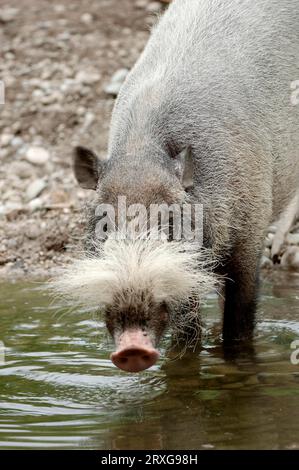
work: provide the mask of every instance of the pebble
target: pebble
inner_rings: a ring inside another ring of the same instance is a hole
[[[274,225],[272,225],[268,227],[268,233],[275,234],[277,230],[277,227]]]
[[[288,243],[292,245],[299,245],[299,233],[289,233],[287,236],[286,240],[287,242]]]
[[[22,161],[13,161],[10,167],[10,171],[15,175],[22,179],[24,179],[32,177],[32,167],[29,163]]]
[[[82,127],[81,132],[83,132],[87,130],[94,121],[95,120],[95,116],[94,113],[90,112],[87,112],[84,118],[83,126]]]
[[[37,197],[38,198],[36,198],[32,200],[28,203],[28,209],[33,212],[34,211],[42,208],[43,206],[43,201],[42,199]]]
[[[31,163],[37,165],[43,165],[48,162],[50,156],[48,151],[42,147],[30,147],[26,153],[26,159]]]
[[[7,247],[7,248],[12,249],[13,249],[17,248],[18,244],[18,241],[15,239],[8,239],[6,243]]]
[[[146,8],[148,4],[148,0],[136,0],[135,5],[138,8],[143,9],[141,8]]]
[[[4,23],[8,23],[14,20],[17,15],[20,9],[7,7],[0,10],[0,22]]]
[[[114,95],[115,96],[117,95],[129,72],[129,70],[125,68],[124,68],[117,70],[111,78],[109,84],[105,86],[104,91],[108,94]]]
[[[11,141],[13,139],[13,135],[9,134],[2,134],[0,138],[0,144],[2,147],[6,147]]]
[[[83,23],[87,25],[90,25],[93,21],[93,16],[89,13],[85,13],[81,16],[80,21]]]
[[[0,147],[0,159],[3,158],[5,158],[8,154],[8,152],[9,154],[8,149],[1,149]]]
[[[76,114],[79,116],[83,116],[86,112],[86,108],[82,106],[79,106],[76,111]]]
[[[63,190],[54,190],[56,191],[52,191],[50,195],[50,200],[51,204],[61,204],[69,202],[69,195]]]
[[[122,84],[116,83],[109,83],[109,84],[105,86],[104,91],[108,94],[115,96],[117,96],[120,90]]]
[[[65,12],[65,5],[59,4],[58,5],[54,5],[54,11],[58,13],[62,13]]]
[[[268,258],[271,258],[271,252],[270,248],[266,247],[265,246],[263,254]]]
[[[271,268],[273,267],[273,263],[272,262],[267,256],[263,255],[261,259],[260,266],[262,268],[267,268],[265,269]]]
[[[8,215],[14,212],[17,212],[23,209],[23,208],[22,204],[11,202],[7,202],[6,204],[1,206],[0,209],[0,213],[7,215]]]
[[[31,183],[28,187],[26,191],[26,199],[29,201],[36,198],[47,186],[47,183],[45,179],[43,178],[39,179],[37,179]]]
[[[78,82],[86,85],[90,85],[99,81],[101,77],[102,76],[98,73],[91,73],[87,71],[82,70],[78,72],[75,78],[76,82]]]
[[[43,95],[40,99],[41,103],[42,103],[46,105],[51,104],[57,102],[61,102],[63,99],[63,94],[58,91],[54,91],[54,92],[48,95]]]
[[[122,69],[118,69],[113,75],[111,79],[111,82],[115,83],[118,82],[124,82],[129,72],[130,71],[126,68],[120,68]]]
[[[10,141],[11,146],[15,147],[19,147],[24,144],[24,142],[22,138],[17,136],[18,137],[14,137],[11,141],[11,143]]]
[[[32,222],[31,224],[29,220],[28,222],[28,225],[25,231],[25,236],[30,239],[33,240],[37,239],[41,234],[41,232],[38,226],[34,224],[34,221],[30,221]]]
[[[161,11],[162,7],[161,3],[154,1],[149,3],[146,8],[150,13],[159,13]]]
[[[270,248],[272,245],[273,240],[274,236],[274,234],[270,232],[270,234],[269,232],[265,240],[265,247],[266,247]]]
[[[281,266],[285,268],[297,270],[299,269],[299,247],[295,246],[292,246],[287,248],[281,259]]]

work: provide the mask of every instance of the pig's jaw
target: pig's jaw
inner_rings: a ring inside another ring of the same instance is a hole
[[[139,372],[149,368],[155,364],[159,357],[159,353],[155,348],[149,335],[140,328],[133,328],[127,329],[115,337],[116,347],[116,351],[111,354],[111,360],[117,367],[127,372]]]

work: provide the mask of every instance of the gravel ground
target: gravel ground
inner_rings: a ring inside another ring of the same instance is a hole
[[[138,57],[148,39],[150,28],[166,4],[157,1],[143,0],[81,0],[66,1],[27,0],[22,2],[16,0],[0,1],[0,79],[5,83],[5,103],[0,105],[0,278],[41,277],[52,275],[56,267],[66,262],[71,257],[72,245],[78,245],[82,230],[81,212],[91,194],[78,188],[71,170],[71,154],[73,146],[79,143],[96,149],[100,156],[105,156],[109,123],[115,95],[123,79]],[[274,230],[273,226],[267,238],[263,266],[269,268],[273,267],[269,250]],[[293,230],[295,234],[292,240],[288,240],[285,248],[291,247],[299,255],[299,224]]]

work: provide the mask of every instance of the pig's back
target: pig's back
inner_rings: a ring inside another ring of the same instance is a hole
[[[274,197],[277,192],[275,186],[278,172],[280,183],[289,188],[298,185],[299,177],[298,149],[299,145],[298,123],[299,119],[299,105],[291,106],[291,83],[299,79],[299,0],[175,0],[154,30],[142,56],[133,69],[120,95],[114,115],[114,124],[116,128],[119,116],[132,105],[139,122],[154,121],[156,112],[158,122],[163,122],[162,115],[168,132],[172,129],[184,136],[187,145],[197,135],[206,135],[213,130],[215,141],[225,128],[241,134],[244,141],[251,143],[253,152],[261,154],[261,164],[272,165],[274,176]],[[281,189],[279,200],[274,200],[274,212],[279,212],[288,199],[289,190]],[[149,106],[142,106],[145,100]],[[191,142],[195,148],[197,143]]]

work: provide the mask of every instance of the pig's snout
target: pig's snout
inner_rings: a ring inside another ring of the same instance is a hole
[[[147,369],[155,364],[159,357],[159,353],[153,346],[152,342],[146,333],[145,333],[140,329],[131,329],[123,332],[117,340],[117,350],[111,354],[111,361],[119,368],[128,372],[138,372]]]
[[[155,364],[160,354],[154,349],[144,349],[133,347],[112,353],[111,358],[112,362],[119,368],[125,371],[130,372],[139,372],[148,368]]]

